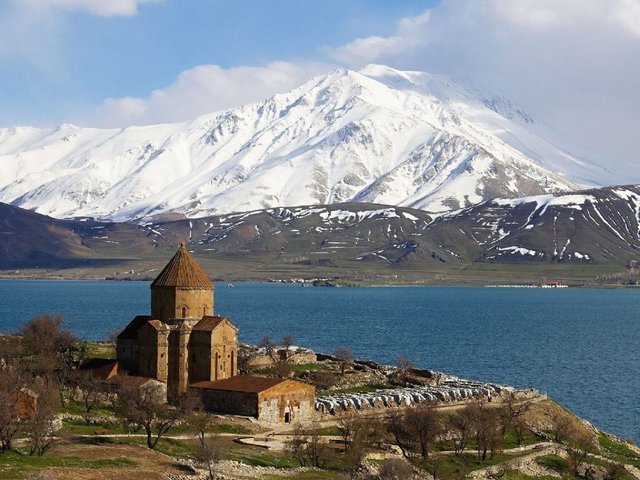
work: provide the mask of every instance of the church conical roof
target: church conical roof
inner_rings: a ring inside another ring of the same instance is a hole
[[[199,288],[212,289],[213,285],[206,274],[188,251],[184,243],[182,243],[179,249],[162,271],[151,284],[151,288],[158,287],[168,287]]]

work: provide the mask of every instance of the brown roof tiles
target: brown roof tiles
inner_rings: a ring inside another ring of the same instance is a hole
[[[189,252],[183,242],[173,257],[161,272],[151,284],[151,288],[166,287],[176,287],[206,289],[213,289],[212,283],[204,272]]]
[[[204,316],[195,326],[194,324],[193,330],[206,331],[211,331],[215,329],[219,324],[226,320],[235,328],[237,328],[233,324],[227,317],[221,316]]]
[[[288,379],[260,377],[244,375],[238,375],[227,379],[215,381],[203,381],[192,384],[191,387],[198,388],[216,390],[241,392],[250,393],[258,393],[269,389],[287,380]]]

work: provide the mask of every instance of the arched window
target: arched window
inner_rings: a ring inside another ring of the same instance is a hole
[[[206,312],[207,308],[206,306],[207,305],[203,306],[203,313],[202,311],[203,316],[206,316]]]
[[[182,308],[182,314],[181,318],[186,318],[187,314],[187,308],[188,307],[184,306]]]

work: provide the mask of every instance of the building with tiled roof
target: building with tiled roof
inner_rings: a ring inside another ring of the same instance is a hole
[[[285,423],[305,423],[313,420],[315,411],[315,386],[292,379],[271,378],[241,375],[225,379],[212,382],[208,381],[198,382],[190,385],[189,389],[201,398],[204,408],[208,411],[223,414],[230,414],[254,417],[263,424],[274,425]]]
[[[215,381],[229,378],[237,374],[237,328],[228,318],[214,315],[214,285],[182,243],[177,252],[151,284],[151,315],[136,316],[118,336],[117,347],[119,368],[133,375],[151,378],[167,383],[168,398],[172,399],[185,392],[189,384],[202,381]]]
[[[151,315],[137,315],[124,329],[117,338],[117,364],[106,366],[95,364],[86,367],[106,372],[111,383],[119,385],[123,382],[138,382],[142,385],[151,379],[166,384],[166,395],[170,402],[189,389],[199,395],[207,411],[228,414],[252,416],[266,424],[272,424],[309,421],[313,419],[315,390],[313,386],[290,379],[280,379],[237,375],[238,329],[228,318],[214,314],[214,286],[183,243],[174,256],[151,284]],[[124,378],[117,374],[124,371],[133,376]]]

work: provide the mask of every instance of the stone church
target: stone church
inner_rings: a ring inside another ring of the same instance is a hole
[[[238,375],[238,329],[227,317],[214,315],[214,286],[183,244],[151,285],[151,315],[137,315],[117,337],[117,360],[109,372],[121,372],[166,384],[167,398],[170,402],[189,389],[200,397],[206,410],[211,412],[255,417],[264,424],[274,424],[311,421],[314,417],[315,387],[292,379],[279,379]]]
[[[151,285],[151,315],[136,316],[117,338],[117,356],[120,368],[133,375],[156,379],[166,383],[168,400],[186,391],[189,384],[205,381],[215,381],[237,376],[238,329],[228,318],[214,315],[214,286],[183,244]]]

